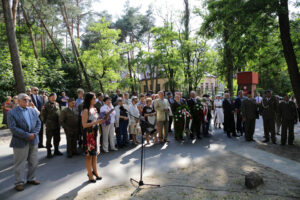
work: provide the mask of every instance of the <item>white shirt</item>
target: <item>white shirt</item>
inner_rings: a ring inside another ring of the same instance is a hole
[[[104,113],[102,112],[106,113],[110,111],[111,109],[115,109],[114,108],[111,104],[111,107],[109,107],[105,104],[101,107],[100,112],[100,113]],[[110,124],[111,124],[115,123],[116,119],[116,111],[113,111],[110,115]]]
[[[140,114],[136,104],[135,105],[131,104],[130,103],[129,110],[129,123],[133,123],[137,122],[134,120],[137,118],[139,118]],[[131,116],[132,115],[134,116]]]
[[[261,103],[262,101],[262,97],[261,96],[257,96],[256,99],[256,103]]]
[[[120,105],[117,105],[115,108],[116,116],[115,123],[116,127],[119,127],[120,111]]]

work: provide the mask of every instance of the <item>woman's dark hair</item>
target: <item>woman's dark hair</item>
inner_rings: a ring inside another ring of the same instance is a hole
[[[86,94],[84,100],[83,106],[83,110],[86,109],[90,110],[88,109],[90,109],[90,105],[93,98],[94,98],[95,94],[91,92],[90,92]]]

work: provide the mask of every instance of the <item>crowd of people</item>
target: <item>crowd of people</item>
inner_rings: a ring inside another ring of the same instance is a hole
[[[280,135],[279,131],[281,126],[281,145],[293,145],[294,139],[294,124],[298,122],[299,108],[295,99],[285,95],[281,98],[277,96],[273,96],[271,91],[266,91],[263,99],[259,94],[253,99],[251,92],[239,91],[237,98],[231,98],[229,93],[225,93],[224,97],[218,94],[213,100],[209,95],[205,94],[200,97],[195,91],[191,91],[188,98],[184,98],[181,92],[175,92],[174,97],[171,92],[160,91],[156,94],[136,94],[122,93],[119,89],[113,95],[95,94],[91,92],[85,93],[83,89],[77,89],[77,98],[69,98],[64,91],[58,99],[56,92],[47,96],[45,92],[40,95],[37,86],[12,98],[8,97],[3,106],[4,118],[4,123],[8,125],[12,133],[12,138],[10,146],[14,148],[14,162],[16,181],[16,190],[23,191],[25,182],[36,185],[40,183],[35,178],[35,172],[37,165],[37,154],[38,148],[46,148],[48,159],[64,154],[59,150],[61,136],[60,131],[62,126],[66,135],[67,143],[67,157],[71,158],[76,155],[85,154],[89,181],[94,182],[103,178],[98,175],[97,164],[97,155],[101,152],[108,153],[132,145],[136,145],[140,143],[138,135],[146,138],[146,145],[168,143],[169,133],[173,133],[176,140],[180,142],[185,139],[200,139],[204,137],[211,137],[211,121],[213,120],[214,128],[219,129],[223,128],[228,137],[239,137],[245,135],[245,140],[251,142],[254,134],[256,120],[261,115],[263,119],[265,143],[271,141],[276,145],[276,134]],[[27,179],[25,179],[25,164],[28,159],[29,165]],[[46,130],[46,144],[43,140],[44,126]]]

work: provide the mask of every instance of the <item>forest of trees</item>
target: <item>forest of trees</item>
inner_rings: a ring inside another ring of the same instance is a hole
[[[254,71],[259,73],[259,81],[258,90],[271,89],[277,94],[294,93],[300,100],[300,79],[299,68],[300,46],[300,12],[290,15],[288,6],[292,3],[293,8],[299,8],[299,1],[277,0],[217,0],[208,0],[198,1],[198,5],[192,7],[189,0],[182,0],[182,11],[168,10],[166,16],[158,16],[163,19],[163,26],[157,26],[156,20],[159,12],[151,5],[144,14],[139,7],[131,7],[129,1],[124,4],[124,8],[119,18],[115,20],[108,12],[97,13],[92,10],[93,0],[0,0],[0,101],[8,95],[24,91],[26,87],[36,86],[49,92],[58,92],[65,91],[71,96],[75,94],[77,88],[83,88],[90,91],[103,92],[114,91],[117,87],[130,91],[140,91],[139,74],[149,75],[152,83],[157,81],[156,77],[161,76],[168,78],[166,85],[169,91],[173,92],[178,89],[184,91],[190,91],[199,87],[205,72],[218,76],[219,81],[225,81],[227,88],[234,94],[236,85],[235,76],[237,72],[246,71]],[[196,30],[191,29],[191,15],[199,22]],[[154,91],[153,84],[149,84],[146,89]]]

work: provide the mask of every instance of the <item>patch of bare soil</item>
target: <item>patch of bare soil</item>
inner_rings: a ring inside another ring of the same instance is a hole
[[[300,162],[300,138],[299,138],[295,140],[294,145],[285,145],[283,146],[279,144],[280,145],[274,145],[270,143],[269,144],[261,143],[262,142],[256,143],[255,148],[283,157],[299,162]],[[279,141],[278,141],[279,143],[281,142]]]
[[[66,197],[62,199],[73,199],[82,200],[80,199],[123,200],[131,199],[138,200],[183,200],[203,199],[207,200],[214,199],[228,199],[232,200],[236,199],[263,200],[272,199],[276,200],[289,199],[300,199],[300,180],[295,179],[270,168],[264,166],[253,161],[232,153],[225,154],[211,157],[207,159],[195,159],[189,167],[175,169],[164,173],[160,172],[151,176],[145,177],[144,183],[160,184],[161,188],[152,188],[146,187],[133,197],[129,195],[136,189],[130,183],[103,189],[95,190],[83,193],[79,193],[76,197]],[[244,175],[253,170],[263,176],[264,184],[255,189],[249,190],[244,185]]]

